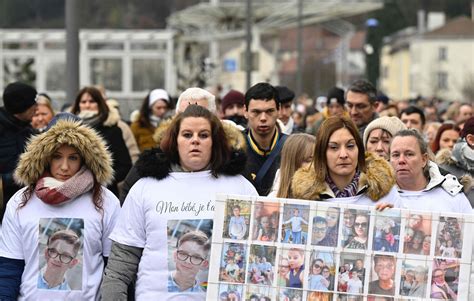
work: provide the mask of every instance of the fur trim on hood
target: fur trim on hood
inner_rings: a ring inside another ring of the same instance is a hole
[[[66,144],[75,147],[79,152],[85,164],[95,176],[98,182],[104,185],[110,184],[113,179],[112,158],[103,139],[92,129],[87,126],[75,121],[67,120],[59,120],[56,124],[47,131],[31,138],[24,153],[20,157],[19,162],[14,174],[15,181],[19,184],[26,186],[36,183],[48,167],[50,158],[61,145]]]
[[[244,135],[239,131],[237,127],[229,123],[223,122],[222,124],[227,138],[232,150],[231,159],[224,165],[222,169],[216,172],[227,175],[237,175],[241,173],[245,167],[247,158],[246,151],[246,143]],[[158,148],[153,148],[142,153],[135,165],[138,173],[140,177],[152,177],[159,180],[165,178],[169,173],[171,169],[171,164],[167,156]],[[172,119],[162,121],[155,131],[153,138],[157,143],[158,147],[166,131],[171,124],[173,119]]]
[[[108,102],[106,102],[109,110],[108,115],[106,119],[103,123],[104,126],[109,127],[117,125],[118,121],[122,118],[120,118],[120,114],[118,110],[112,103]]]
[[[375,202],[388,194],[391,189],[395,184],[395,176],[392,168],[386,160],[376,155],[369,152],[365,153],[367,171],[361,174],[359,181],[358,194],[364,193]],[[334,194],[326,182],[316,182],[316,174],[313,166],[312,165],[306,168],[301,168],[297,170],[292,179],[292,198],[311,200],[319,200],[327,198],[333,198]]]

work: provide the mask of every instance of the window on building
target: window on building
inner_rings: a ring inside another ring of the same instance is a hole
[[[447,48],[445,47],[440,47],[438,50],[438,59],[441,61],[446,61],[447,59]]]
[[[137,92],[146,91],[156,88],[164,88],[165,84],[165,61],[162,59],[137,59],[132,59],[132,89]]]
[[[448,74],[445,72],[438,72],[437,75],[437,79],[438,89],[442,89],[443,90],[448,89]]]
[[[107,90],[116,91],[122,91],[122,59],[118,58],[118,59],[95,58],[91,60],[91,83],[95,85],[103,85]]]

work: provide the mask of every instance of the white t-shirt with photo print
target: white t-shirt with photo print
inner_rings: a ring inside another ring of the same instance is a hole
[[[90,192],[82,195],[62,205],[56,206],[46,204],[33,194],[25,206],[19,209],[24,189],[19,190],[8,202],[2,228],[3,232],[0,241],[0,256],[6,258],[24,260],[25,264],[20,291],[20,296],[17,300],[98,300],[100,285],[104,268],[103,256],[108,257],[111,249],[111,241],[108,237],[112,231],[118,218],[120,207],[119,201],[114,194],[105,188],[102,188],[103,212],[97,211],[92,201],[92,196]],[[45,219],[69,219],[67,218],[83,219],[84,223],[82,247],[82,255],[78,264],[83,267],[79,269],[70,269],[65,273],[76,273],[82,270],[82,275],[73,275],[81,278],[82,288],[69,290],[38,289],[38,279],[41,275],[40,266],[40,260],[44,260],[44,253],[40,249],[40,220]]]
[[[186,224],[186,220],[214,219],[215,193],[223,193],[254,196],[259,195],[251,183],[241,176],[220,176],[216,178],[208,171],[190,173],[184,172],[173,172],[167,177],[161,181],[151,178],[142,178],[131,188],[122,208],[120,220],[124,222],[118,224],[109,238],[119,243],[144,249],[141,258],[138,271],[135,296],[137,301],[144,300],[205,300],[206,292],[168,292],[168,252],[175,249],[175,244],[168,242],[168,221],[179,220],[182,224]]]

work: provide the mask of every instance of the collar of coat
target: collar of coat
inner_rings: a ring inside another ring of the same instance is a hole
[[[167,177],[171,169],[171,163],[166,155],[159,149],[159,145],[166,131],[172,123],[172,119],[161,122],[155,132],[153,138],[157,143],[157,147],[143,152],[136,163],[137,173],[142,177],[152,177],[159,180]],[[237,127],[229,123],[223,122],[222,124],[228,141],[231,147],[231,159],[221,168],[223,169],[217,171],[218,174],[233,175],[241,174],[245,166],[247,158],[246,151],[246,143],[244,135],[239,130]]]
[[[389,192],[395,183],[395,175],[391,166],[386,160],[376,155],[366,151],[365,157],[366,161],[366,172],[362,172],[359,181],[357,194],[366,194],[369,198],[375,202],[389,193]],[[319,200],[329,198],[335,198],[334,194],[325,181],[324,182],[316,181],[316,176],[314,166],[308,166],[310,167],[298,169],[294,175],[292,181],[292,198],[311,200]]]

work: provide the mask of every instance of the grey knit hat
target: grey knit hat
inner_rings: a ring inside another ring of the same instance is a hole
[[[367,142],[370,132],[375,129],[381,129],[386,131],[391,134],[392,138],[396,133],[404,129],[407,129],[404,123],[397,117],[392,117],[384,116],[376,119],[369,123],[364,132],[363,140],[364,146],[365,147],[367,146]]]

